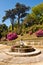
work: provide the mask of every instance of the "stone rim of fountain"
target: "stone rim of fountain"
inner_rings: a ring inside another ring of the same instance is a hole
[[[40,50],[35,48],[36,50],[33,52],[26,53],[14,52],[10,52],[9,49],[6,51],[4,52],[8,55],[18,57],[22,57],[33,56],[39,55],[41,52]]]

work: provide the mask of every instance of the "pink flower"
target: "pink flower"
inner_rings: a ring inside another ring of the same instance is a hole
[[[17,38],[18,37],[16,33],[9,33],[7,36],[8,41],[9,40],[13,40]]]
[[[43,30],[39,30],[35,33],[37,37],[42,37],[43,35]]]

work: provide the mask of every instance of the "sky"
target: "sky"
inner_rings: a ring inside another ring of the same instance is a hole
[[[2,22],[2,18],[5,14],[5,11],[10,9],[14,8],[16,3],[18,2],[22,4],[26,4],[24,5],[29,6],[32,8],[32,7],[37,5],[43,2],[43,0],[0,0],[0,25]],[[6,20],[4,23],[8,26],[11,24],[10,21],[11,20]]]

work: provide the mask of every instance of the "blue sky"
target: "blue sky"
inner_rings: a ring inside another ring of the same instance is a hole
[[[16,3],[18,2],[26,5],[32,7],[43,2],[43,0],[0,0],[0,25],[2,22],[2,18],[5,14],[5,12],[3,11],[14,8]],[[10,20],[6,20],[5,23],[5,25],[6,23],[8,27],[10,24]]]

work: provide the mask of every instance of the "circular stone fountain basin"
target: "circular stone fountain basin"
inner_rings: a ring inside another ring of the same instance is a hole
[[[17,48],[13,48],[13,52],[9,50],[5,52],[7,53],[6,54],[14,56],[24,57],[27,56],[33,56],[37,55],[41,53],[41,51],[37,49],[32,47],[33,46],[27,46],[23,47],[22,45],[22,47],[18,46],[15,47]]]
[[[26,53],[35,51],[35,49],[31,46],[23,46],[17,45],[19,46],[13,46],[11,47],[11,51],[14,52]]]
[[[6,52],[6,54],[13,56],[22,56],[20,57],[27,56],[34,56],[40,54],[42,52],[40,50],[36,49],[36,51],[28,53],[24,53],[16,52]]]

